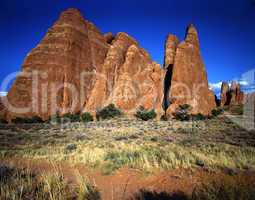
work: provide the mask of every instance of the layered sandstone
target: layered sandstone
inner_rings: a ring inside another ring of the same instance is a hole
[[[155,109],[159,116],[165,111],[171,114],[180,104],[190,104],[193,108],[192,113],[200,113],[208,115],[215,106],[214,95],[208,88],[207,76],[200,53],[197,31],[194,26],[189,26],[184,42],[179,43],[177,36],[168,35],[165,47],[165,56],[163,69],[151,59],[148,53],[142,48],[136,40],[127,34],[122,32],[116,34],[108,33],[103,35],[93,24],[84,19],[77,9],[69,9],[64,11],[42,40],[27,56],[24,61],[21,72],[15,81],[8,94],[7,116],[8,120],[18,117],[29,117],[38,116],[46,120],[54,114],[76,113],[88,111],[94,113],[98,109],[112,103],[127,113],[133,113],[140,106],[150,109]]]
[[[125,33],[118,33],[113,41],[103,65],[102,76],[98,77],[90,98],[85,108],[85,110],[92,112],[99,108],[107,105],[113,103],[121,109],[129,113],[133,112],[140,106],[150,109],[155,108],[159,113],[161,112],[162,90],[162,78],[160,65],[152,61],[148,53],[143,49],[139,45],[134,39]]]
[[[230,99],[230,105],[242,105],[244,100],[244,94],[241,90],[241,85],[238,83],[234,81],[234,82],[231,83],[230,92],[231,101]]]
[[[228,104],[229,104],[229,84],[227,82],[223,82],[221,88],[221,104],[219,105],[224,106]]]
[[[225,82],[222,83],[221,94],[221,106],[230,105],[240,105],[244,104],[245,95],[244,94],[241,90],[241,85],[235,81],[234,80],[229,88],[229,84]]]
[[[201,56],[198,35],[196,28],[191,24],[187,29],[186,33],[185,40],[178,44],[178,40],[174,37],[168,38],[166,46],[170,49],[166,49],[165,62],[165,67],[169,67],[169,63],[173,72],[168,74],[171,76],[169,85],[171,85],[170,87],[169,94],[166,94],[170,105],[167,109],[167,113],[173,113],[179,105],[188,104],[192,107],[191,113],[195,114],[200,113],[206,115],[211,114],[212,109],[216,107],[214,93],[209,89],[206,71]]]
[[[94,71],[101,71],[101,67],[105,59],[109,46],[101,32],[91,23],[87,21],[83,18],[78,10],[74,9],[69,9],[62,13],[60,17],[53,26],[48,31],[46,35],[38,45],[27,56],[22,67],[22,72],[17,78],[8,94],[9,103],[14,107],[8,114],[8,118],[12,118],[17,116],[16,108],[25,108],[24,112],[21,111],[23,116],[29,117],[34,115],[38,115],[44,119],[57,112],[63,113],[70,112],[79,112],[81,106],[83,106],[87,101],[94,84]],[[33,90],[36,94],[31,94]]]

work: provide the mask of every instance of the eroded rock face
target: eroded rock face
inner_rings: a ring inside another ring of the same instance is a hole
[[[243,103],[244,98],[244,94],[241,90],[241,86],[240,84],[236,82],[233,82],[231,83],[230,92],[231,101],[230,99],[230,105],[242,105]]]
[[[244,94],[241,90],[241,85],[238,83],[234,81],[231,84],[230,88],[229,85],[227,82],[223,82],[222,84],[221,91],[221,106],[232,105],[240,105],[244,104],[245,95]]]
[[[225,105],[229,104],[229,88],[230,90],[229,85],[227,82],[223,82],[221,88],[221,106],[225,106]]]
[[[133,114],[140,105],[148,109],[155,109],[159,117],[165,110],[169,113],[181,104],[190,104],[193,108],[192,113],[209,114],[215,105],[214,95],[208,88],[207,77],[200,53],[197,32],[194,26],[189,26],[185,40],[181,44],[176,36],[169,35],[166,41],[164,66],[162,70],[160,65],[153,61],[145,50],[139,46],[138,42],[127,34],[122,32],[116,34],[108,33],[104,35],[91,23],[84,19],[77,9],[68,9],[62,13],[60,17],[50,29],[42,40],[25,58],[20,75],[16,79],[7,96],[9,102],[7,116],[8,121],[17,117],[29,117],[38,116],[45,120],[54,114],[77,113],[87,111],[94,113],[98,109],[112,103],[127,113]],[[179,98],[182,93],[184,98]]]
[[[112,42],[115,38],[113,34],[110,32],[105,34],[104,33],[104,37],[106,41],[108,44],[112,44]]]
[[[179,43],[179,41],[177,37],[171,34],[169,36],[168,34],[165,44],[164,67],[165,69],[169,67],[169,66],[174,64],[175,59],[176,55],[177,47]]]
[[[83,18],[78,10],[74,9],[69,9],[62,13],[60,17],[53,26],[48,31],[46,35],[38,45],[27,56],[23,64],[21,73],[17,78],[8,94],[8,99],[11,105],[17,108],[24,108],[22,116],[29,117],[34,115],[38,115],[44,119],[46,119],[57,112],[64,113],[70,112],[74,113],[79,112],[80,109],[87,101],[94,84],[94,71],[102,71],[101,67],[107,54],[109,47],[104,37],[94,25]],[[9,110],[8,117],[10,119],[20,115],[15,110]],[[32,91],[36,91],[36,94],[32,94]],[[83,83],[79,80],[84,79]],[[37,89],[32,90],[33,87]]]
[[[160,65],[152,61],[148,53],[144,49],[140,48],[137,42],[131,37],[125,33],[118,33],[112,43],[112,45],[109,50],[103,66],[103,70],[102,77],[98,77],[90,98],[85,108],[85,110],[92,112],[97,109],[112,103],[127,113],[133,113],[140,106],[150,109],[155,108],[159,113],[161,112],[162,86],[162,72],[160,68]]]
[[[176,50],[174,51],[177,42],[170,43],[169,48],[171,49],[166,50],[166,54],[170,54],[165,56],[166,60],[166,65],[169,63],[173,63],[172,70],[172,74],[170,91],[168,96],[170,104],[169,108],[167,109],[167,113],[170,114],[174,112],[179,105],[188,104],[192,106],[192,113],[195,114],[200,113],[205,115],[209,115],[212,109],[216,107],[214,93],[209,89],[206,71],[204,66],[200,52],[200,48],[197,31],[193,25],[190,25],[187,29],[185,40],[178,44]],[[173,41],[177,41],[175,38]]]

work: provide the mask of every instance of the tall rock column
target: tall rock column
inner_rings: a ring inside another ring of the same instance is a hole
[[[168,62],[173,61],[173,67],[171,81],[171,85],[169,93],[169,101],[171,104],[167,111],[170,114],[174,112],[179,106],[184,104],[188,104],[192,106],[192,113],[195,114],[200,113],[206,115],[210,115],[212,109],[216,107],[215,99],[214,94],[209,88],[208,84],[207,75],[201,56],[198,35],[196,28],[192,25],[189,25],[186,32],[185,40],[178,44],[175,55],[175,57],[173,53],[170,46],[170,50],[166,50],[166,54],[171,54],[169,55],[165,55],[165,58],[169,57]]]
[[[230,90],[231,99],[230,104],[233,105],[242,105],[244,100],[244,94],[241,90],[241,85],[238,83],[234,81],[235,82],[232,82]]]
[[[229,95],[229,84],[227,82],[223,82],[221,88],[221,106],[225,106],[225,105],[229,104],[230,99],[228,98],[230,98]]]
[[[169,93],[171,86],[172,77],[173,71],[173,67],[175,59],[177,48],[179,41],[177,37],[171,34],[170,33],[167,37],[165,44],[164,66],[163,68],[164,72],[164,94],[162,106],[164,111],[166,112],[170,105],[169,97]]]

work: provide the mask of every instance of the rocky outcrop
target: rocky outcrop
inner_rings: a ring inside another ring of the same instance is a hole
[[[140,48],[137,42],[131,37],[125,33],[118,33],[109,50],[103,66],[102,77],[98,77],[90,98],[85,108],[85,110],[92,112],[101,107],[113,103],[121,109],[128,113],[133,113],[139,106],[143,106],[146,108],[155,108],[159,113],[161,112],[162,90],[161,72],[160,65],[152,61],[148,53],[144,49]]]
[[[46,35],[38,45],[27,56],[22,67],[22,72],[17,78],[8,94],[9,103],[13,106],[8,115],[9,119],[16,117],[18,114],[17,109],[23,108],[22,116],[29,116],[38,115],[44,119],[46,119],[57,112],[63,113],[72,112],[79,112],[81,107],[87,102],[94,84],[94,71],[99,72],[107,54],[109,47],[104,37],[94,25],[83,18],[78,10],[74,9],[69,9],[63,12],[57,22],[48,31]],[[36,94],[31,94],[33,90]]]
[[[24,61],[21,72],[15,81],[8,94],[7,117],[8,121],[17,117],[29,117],[38,116],[45,120],[54,114],[77,113],[87,111],[94,113],[98,109],[112,103],[127,113],[132,114],[140,106],[150,109],[155,109],[160,117],[164,110],[169,114],[181,104],[190,104],[193,108],[192,113],[200,113],[208,115],[215,106],[214,95],[208,88],[208,83],[206,73],[200,53],[197,32],[193,25],[189,27],[184,41],[180,43],[177,37],[173,35],[168,35],[165,47],[165,56],[163,69],[151,59],[148,53],[140,46],[136,40],[127,34],[122,32],[116,34],[108,33],[104,35],[91,23],[84,19],[77,9],[69,9],[64,11],[42,40],[27,56]]]
[[[108,34],[107,32],[104,36],[105,39],[108,44],[112,44],[112,42],[115,38],[113,34],[110,32]]]
[[[231,97],[230,101],[230,105],[242,105],[243,103],[244,98],[244,94],[241,90],[241,86],[240,84],[236,82],[232,82],[231,84],[230,91],[230,97]]]
[[[174,64],[177,48],[177,47],[179,43],[179,41],[177,37],[171,34],[170,33],[167,37],[165,44],[165,48],[164,63],[164,67],[166,70],[169,66]]]
[[[229,100],[229,84],[227,82],[223,82],[221,88],[221,104],[219,105],[224,106],[230,103]]]
[[[169,86],[170,84],[169,94],[165,94],[169,100],[170,103],[166,113],[170,114],[174,112],[179,105],[188,104],[193,107],[191,112],[194,114],[199,113],[206,115],[210,115],[212,109],[216,107],[214,93],[211,91],[209,89],[206,71],[204,66],[200,52],[200,47],[198,38],[198,34],[196,29],[192,24],[187,28],[185,40],[178,44],[178,39],[173,36],[168,37],[166,44],[165,67],[172,67],[172,73],[170,73],[166,76],[171,76]]]
[[[244,94],[241,90],[241,88],[240,84],[234,81],[231,84],[230,88],[229,85],[227,82],[223,82],[222,84],[221,91],[221,106],[232,105],[242,105],[244,102]]]

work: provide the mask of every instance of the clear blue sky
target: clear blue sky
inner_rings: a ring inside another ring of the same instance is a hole
[[[199,32],[202,53],[208,74],[209,82],[214,83],[224,80],[230,80],[239,76],[250,69],[255,67],[255,0],[164,0],[129,0],[125,1],[119,0],[33,0],[0,0],[0,23],[1,27],[0,36],[0,71],[0,84],[5,76],[12,72],[20,70],[21,65],[27,53],[38,44],[48,29],[54,22],[62,11],[70,7],[78,8],[83,13],[84,17],[93,22],[103,32],[126,32],[135,38],[140,44],[144,48],[149,52],[154,60],[162,64],[164,53],[164,41],[167,34],[172,33],[183,39],[186,27],[190,23],[194,23]]]

